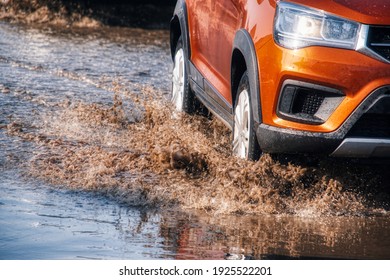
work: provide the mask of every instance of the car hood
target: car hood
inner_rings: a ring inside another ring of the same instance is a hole
[[[292,2],[315,8],[356,21],[367,24],[375,24],[390,25],[390,0],[294,0],[287,2]]]

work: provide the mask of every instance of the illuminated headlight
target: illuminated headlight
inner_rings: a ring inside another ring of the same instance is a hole
[[[311,46],[326,46],[350,49],[354,49],[357,43],[360,26],[359,23],[331,15],[318,10],[308,8],[284,2],[279,2],[276,13],[274,27],[274,38],[277,44],[283,47],[291,49],[296,49]]]

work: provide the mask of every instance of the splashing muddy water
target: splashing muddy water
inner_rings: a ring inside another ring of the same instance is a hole
[[[86,201],[104,198],[117,205],[112,208],[127,208],[144,213],[153,224],[150,231],[159,236],[161,242],[148,257],[221,259],[228,254],[243,254],[254,258],[305,257],[348,258],[390,258],[390,236],[382,234],[389,230],[389,164],[385,162],[369,162],[311,157],[263,155],[258,162],[248,162],[232,157],[230,153],[231,134],[217,119],[173,113],[169,101],[171,63],[168,44],[168,32],[104,27],[98,30],[84,29],[34,28],[0,23],[2,35],[0,39],[0,144],[2,156],[0,162],[4,174],[0,184],[7,193],[12,193],[9,182],[21,177],[28,191],[29,185],[44,184],[49,190],[55,187],[59,207],[61,198],[71,200],[66,205],[71,205],[76,196],[84,197]],[[4,220],[6,207],[15,197],[11,195],[4,195],[0,202],[0,216]],[[136,258],[143,255],[142,249],[135,254],[125,253],[121,255],[102,254],[100,258]],[[135,233],[131,230],[122,237],[127,240]],[[76,257],[60,254],[52,258]],[[5,249],[0,249],[0,253],[10,256]],[[148,234],[140,230],[140,238]],[[110,231],[116,232],[115,225]]]
[[[123,103],[117,96],[111,108],[94,104],[83,104],[67,105],[58,113],[45,116],[38,122],[46,125],[31,133],[23,131],[23,124],[13,123],[6,128],[9,134],[25,139],[38,142],[43,150],[37,153],[30,161],[30,171],[32,175],[56,184],[64,184],[73,188],[83,188],[101,191],[120,197],[128,202],[154,207],[176,205],[182,208],[204,210],[210,214],[287,214],[317,216],[357,216],[381,214],[385,212],[383,207],[373,207],[368,198],[373,185],[380,187],[381,174],[369,173],[364,170],[359,172],[359,168],[341,170],[342,179],[335,179],[340,170],[325,164],[315,168],[289,163],[283,164],[266,154],[257,163],[250,163],[233,158],[229,154],[230,141],[229,132],[216,121],[205,120],[198,116],[173,118],[170,106],[160,99],[142,100],[143,106],[139,108],[133,102],[133,109],[122,109]],[[368,175],[371,181],[365,180]],[[147,94],[144,88],[143,94]]]

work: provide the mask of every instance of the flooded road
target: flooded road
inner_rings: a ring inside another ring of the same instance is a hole
[[[366,163],[350,161],[315,158],[311,160],[277,158],[265,155],[255,164],[230,157],[230,134],[217,120],[196,116],[174,115],[169,104],[171,62],[168,43],[169,32],[125,28],[77,29],[31,27],[0,23],[0,259],[222,259],[227,258],[280,259],[293,258],[390,259],[389,175],[386,171],[390,166],[387,162]]]

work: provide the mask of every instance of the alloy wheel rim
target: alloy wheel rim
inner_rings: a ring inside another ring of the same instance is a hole
[[[171,99],[177,111],[183,111],[183,105],[185,77],[184,53],[184,52],[182,48],[176,52],[173,72],[172,83],[173,86],[172,91],[172,97]]]
[[[233,154],[241,158],[247,158],[248,156],[249,145],[250,123],[250,118],[249,120],[250,112],[249,95],[247,90],[244,90],[240,93],[237,105],[235,110],[234,123],[233,148]]]

